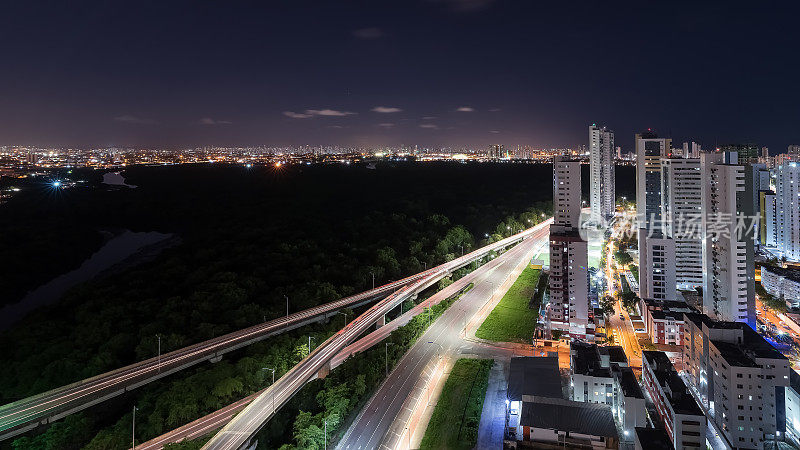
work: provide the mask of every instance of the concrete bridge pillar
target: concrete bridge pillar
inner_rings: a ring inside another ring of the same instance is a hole
[[[212,363],[216,363],[221,361],[223,356],[222,355],[218,355],[209,359],[210,362]]]
[[[376,321],[375,326],[376,324],[376,329],[381,327],[385,325],[386,323],[386,315],[384,314]]]
[[[317,378],[322,379],[326,377],[330,372],[331,371],[330,362],[327,362],[316,374]]]

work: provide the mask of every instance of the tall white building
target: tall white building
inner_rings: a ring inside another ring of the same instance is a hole
[[[750,182],[752,186],[752,201],[754,214],[757,214],[760,210],[760,196],[762,191],[770,191],[770,172],[764,163],[753,163],[746,167],[751,178]],[[755,225],[754,236],[756,246],[760,246],[761,225],[760,220],[753,221]]]
[[[597,223],[602,223],[613,218],[615,209],[615,184],[614,135],[613,131],[591,124],[589,128],[590,174],[590,204],[592,220]]]
[[[737,164],[735,153],[703,153],[701,157],[701,170],[703,175],[702,216],[703,244],[703,308],[705,313],[718,320],[746,322],[755,327],[754,245],[752,224],[753,216],[751,183],[746,171],[746,166]]]
[[[674,240],[675,281],[680,289],[693,289],[703,285],[701,220],[702,204],[702,177],[699,158],[662,158],[661,163],[662,200],[661,205],[664,235]]]
[[[777,228],[777,205],[776,194],[772,191],[761,191],[759,196],[760,204],[760,220],[759,229],[761,245],[773,249],[777,248],[778,237]]]
[[[777,249],[780,255],[791,261],[800,261],[800,165],[796,162],[787,162],[778,167],[776,171],[776,227]]]
[[[682,146],[682,158],[699,158],[701,150],[701,145],[693,141],[691,142],[684,142]]]
[[[642,299],[671,300],[676,300],[675,255],[675,243],[672,239],[665,237],[651,236],[640,241],[639,252],[640,259],[639,294]]]
[[[671,139],[660,138],[653,132],[649,131],[635,135],[636,157],[636,184],[637,212],[640,222],[640,227],[650,230],[661,230],[661,158],[668,157],[671,149]]]
[[[589,321],[588,279],[588,243],[579,235],[579,223],[581,207],[581,163],[556,156],[553,171],[554,222],[550,229],[550,275],[549,279],[550,299],[548,314],[552,328],[566,333],[575,338],[592,340],[594,335],[594,327]]]
[[[654,133],[650,131],[635,135],[636,156],[637,200],[639,264],[639,293],[641,298],[651,298],[671,300],[675,298],[675,265],[674,256],[675,246],[669,237],[665,235],[662,214],[662,175],[661,160],[670,156],[671,146],[671,139],[660,138]],[[670,260],[666,258],[666,251],[670,252]],[[671,288],[666,288],[665,283],[672,283]],[[654,240],[650,244],[647,240]]]

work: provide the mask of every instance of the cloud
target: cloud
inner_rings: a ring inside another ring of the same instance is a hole
[[[384,37],[385,33],[379,28],[375,27],[370,27],[366,28],[360,29],[352,31],[352,35],[360,39],[370,40],[377,39]]]
[[[422,120],[433,120],[437,118],[436,116],[426,116],[422,117]]]
[[[227,125],[232,124],[232,122],[228,120],[216,120],[211,118],[205,117],[207,118],[202,118],[199,120],[199,124],[203,125],[207,125],[211,126],[216,125]]]
[[[345,111],[332,110],[330,109],[314,110],[310,109],[305,111],[306,114],[317,116],[338,116],[336,117],[354,115],[357,113]]]
[[[330,125],[326,127],[328,128],[335,129],[341,129],[346,128],[340,125]]]
[[[402,109],[395,107],[375,106],[371,111],[379,113],[393,113],[400,112],[403,110]]]
[[[497,134],[501,132],[497,130],[490,130],[489,132],[493,134]]]
[[[316,116],[339,117],[353,115],[357,113],[346,111],[341,111],[329,109],[315,110],[317,109],[307,109],[302,113],[298,113],[290,111],[284,111],[282,114],[288,117],[296,119],[302,119],[311,118]]]
[[[313,117],[313,115],[311,114],[297,113],[290,111],[284,111],[282,114],[288,117],[296,119],[303,119]]]
[[[439,129],[438,125],[432,124],[422,124],[418,126],[421,128],[430,129]]]
[[[156,124],[155,120],[142,118],[131,115],[123,115],[114,118],[115,121],[132,124]]]
[[[379,123],[378,126],[384,128],[391,128],[395,126],[395,123]]]
[[[492,112],[498,112],[502,110],[499,108],[492,108],[487,111]]]
[[[474,108],[466,106],[463,106],[456,109],[457,112],[473,112],[474,110]]]

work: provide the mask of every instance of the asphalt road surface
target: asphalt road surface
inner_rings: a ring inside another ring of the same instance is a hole
[[[426,332],[407,353],[366,405],[336,447],[345,450],[384,448],[407,448],[410,435],[416,431],[408,426],[427,404],[428,384],[439,377],[445,365],[441,358],[453,358],[462,353],[475,354],[473,343],[464,342],[462,332],[468,320],[489,301],[492,295],[522,263],[523,268],[547,237],[547,230],[517,245],[502,256],[503,262],[493,269],[476,278],[474,287],[449,308]],[[513,350],[499,349],[488,349],[484,355],[490,358],[504,352],[509,354]]]

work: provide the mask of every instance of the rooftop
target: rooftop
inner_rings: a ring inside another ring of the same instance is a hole
[[[672,319],[676,322],[684,322],[684,317],[682,312],[672,312],[670,311],[666,312],[662,310],[651,310],[650,313],[654,320],[664,320],[668,318]]]
[[[662,352],[652,351],[643,351],[643,362],[646,362],[652,371],[656,379],[666,394],[675,413],[691,415],[704,415],[694,398],[688,391],[687,387],[674,368],[666,354]]]
[[[563,394],[557,356],[549,357],[517,357],[511,358],[507,399],[514,401],[521,401],[523,396],[529,396],[563,398]]]
[[[644,396],[639,383],[635,375],[630,367],[621,367],[617,366],[615,369],[624,397],[635,398],[644,398]]]
[[[610,407],[606,405],[572,401],[563,399],[545,398],[536,398],[534,402],[523,402],[520,417],[520,425],[538,428],[570,432],[596,436],[611,437],[618,438],[617,430]]]
[[[651,428],[635,427],[636,438],[641,445],[645,448],[655,450],[673,450],[673,445],[666,431],[662,428]]]
[[[713,327],[714,321],[705,314],[697,313],[684,313],[684,316],[690,321],[697,327],[701,329],[703,324],[705,324],[710,327]]]
[[[607,367],[603,367],[597,345],[580,342],[572,342],[570,351],[571,355],[572,373],[596,377],[602,377],[611,378],[611,370]]]
[[[741,347],[735,344],[723,341],[713,340],[711,341],[720,353],[721,355],[730,366],[737,367],[758,367],[758,365],[747,355],[742,351]]]

